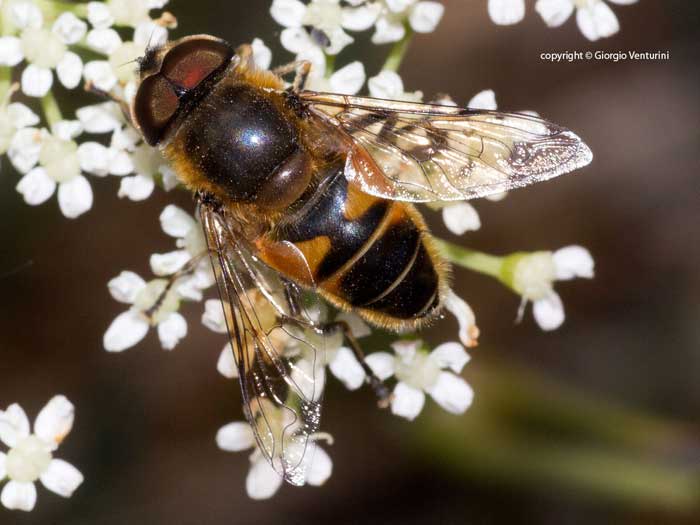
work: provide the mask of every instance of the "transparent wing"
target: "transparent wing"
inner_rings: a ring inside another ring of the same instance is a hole
[[[325,379],[325,336],[319,326],[318,315],[305,301],[302,291],[257,260],[246,247],[230,219],[205,204],[200,204],[200,213],[227,322],[230,339],[238,369],[245,415],[255,434],[259,450],[286,481],[296,485],[304,485],[314,455],[314,435],[319,429],[322,396]]]
[[[358,182],[365,192],[384,198],[417,202],[464,200],[498,193],[552,178],[589,164],[592,159],[592,152],[575,133],[540,118],[522,114],[476,110],[447,106],[401,102],[303,91],[300,96],[316,117],[326,120],[352,137],[354,146],[349,153],[345,172],[348,179]]]

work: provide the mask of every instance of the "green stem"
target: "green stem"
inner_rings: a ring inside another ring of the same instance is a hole
[[[438,246],[445,257],[452,263],[470,270],[490,276],[500,280],[503,263],[503,258],[468,249],[440,239],[436,239]]]
[[[326,60],[325,79],[329,79],[334,72],[335,71],[336,55],[327,55],[325,56]]]
[[[12,68],[5,66],[0,66],[0,106],[5,102],[5,98],[10,89],[12,78]]]
[[[52,91],[49,91],[41,100],[41,106],[45,116],[46,120],[50,127],[63,119],[60,109],[54,95]]]
[[[394,44],[384,64],[382,69],[397,72],[405,56],[414,34],[413,30],[408,23],[405,26],[405,34],[403,38]]]

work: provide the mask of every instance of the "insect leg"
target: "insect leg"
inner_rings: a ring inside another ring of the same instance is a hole
[[[349,325],[344,321],[335,321],[324,326],[324,329],[331,330],[341,330],[364,371],[367,377],[367,381],[375,393],[378,399],[378,406],[381,408],[387,408],[391,401],[392,395],[387,386],[376,376],[367,363],[362,349],[357,340],[352,333]]]
[[[284,76],[290,73],[294,72],[295,76],[293,81],[292,90],[296,92],[304,89],[306,82],[312,66],[311,62],[304,60],[299,61],[295,61],[278,67],[272,70],[272,72],[279,76]]]
[[[126,120],[132,125],[134,125],[131,115],[130,106],[128,102],[122,98],[112,93],[97,88],[92,81],[86,81],[84,88],[86,92],[94,94],[104,99],[110,100],[118,104]]]

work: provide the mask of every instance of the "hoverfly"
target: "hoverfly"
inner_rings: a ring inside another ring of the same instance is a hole
[[[159,148],[184,184],[195,195],[225,313],[241,386],[244,409],[261,451],[287,482],[303,485],[319,425],[325,340],[337,326],[323,325],[311,312],[306,296],[316,294],[340,310],[354,312],[373,325],[398,332],[416,329],[437,316],[446,292],[448,265],[439,254],[422,217],[412,203],[469,199],[486,196],[548,179],[587,165],[593,157],[589,149],[572,131],[531,116],[304,91],[310,63],[301,61],[270,71],[256,69],[249,44],[235,50],[221,39],[198,34],[149,49],[139,61],[140,84],[130,114],[147,143]],[[389,393],[366,365],[347,327],[343,327],[380,399]],[[288,89],[282,77],[295,72],[294,83]]]

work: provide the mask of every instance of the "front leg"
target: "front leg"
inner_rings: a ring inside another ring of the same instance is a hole
[[[311,62],[306,60],[301,60],[297,61],[294,61],[275,68],[271,71],[275,74],[282,77],[293,72],[295,73],[295,75],[292,86],[292,91],[298,92],[304,89],[312,66]]]

